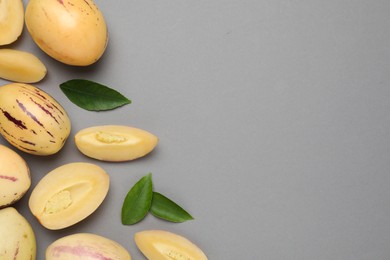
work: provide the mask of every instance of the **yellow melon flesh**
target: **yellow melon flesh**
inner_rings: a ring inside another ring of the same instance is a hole
[[[41,80],[46,76],[47,70],[44,64],[33,54],[28,52],[18,50],[3,48],[5,49],[0,49],[0,77],[7,80],[22,83],[35,83]]]
[[[53,170],[44,176],[35,187],[31,194],[29,201],[29,206],[32,213],[45,228],[53,230],[57,230],[71,226],[83,220],[95,211],[103,201],[107,194],[109,189],[109,175],[100,167],[93,164],[80,162],[76,162],[63,165]]]
[[[147,259],[152,260],[207,260],[207,256],[203,252],[203,251],[190,241],[182,236],[169,232],[162,230],[147,230],[136,233],[134,238],[137,246]]]
[[[6,45],[12,43],[18,39],[22,32],[24,24],[24,9],[23,5],[22,0],[0,0],[0,45]]]
[[[116,162],[133,160],[144,156],[150,153],[156,146],[158,142],[158,138],[154,135],[144,130],[132,127],[119,125],[103,125],[101,126],[96,126],[83,129],[76,134],[74,140],[78,149],[85,155],[98,160],[107,161],[112,161]]]

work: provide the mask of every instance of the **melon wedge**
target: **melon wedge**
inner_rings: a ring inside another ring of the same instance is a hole
[[[35,83],[43,79],[47,73],[47,70],[44,64],[33,54],[28,52],[12,49],[3,48],[5,49],[0,49],[0,78],[15,82],[24,83]]]
[[[194,244],[186,238],[180,235],[166,231],[162,230],[144,230],[136,233],[134,237],[137,246],[147,259],[152,260],[206,260],[208,259],[201,249]]]
[[[62,229],[73,225],[81,221],[90,215],[100,206],[107,194],[109,189],[109,175],[99,166],[90,163],[76,162],[63,165],[51,171],[42,178],[35,187],[30,196],[29,202],[29,206],[32,213],[43,226],[48,229],[55,230]]]
[[[0,45],[6,45],[12,43],[18,39],[21,34],[23,30],[24,22],[24,9],[23,5],[22,0],[0,0]]]

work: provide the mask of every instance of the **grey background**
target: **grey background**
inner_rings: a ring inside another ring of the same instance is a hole
[[[107,51],[99,62],[91,67],[77,68],[61,64],[48,57],[35,46],[26,30],[18,41],[9,47],[33,52],[47,65],[49,72],[45,80],[36,85],[55,97],[67,110],[73,123],[72,135],[61,152],[55,156],[39,157],[21,153],[31,168],[34,185],[49,171],[63,164],[77,161],[92,162],[104,167],[111,176],[111,187],[108,197],[97,211],[83,222],[61,231],[47,231],[33,218],[27,206],[29,193],[15,206],[32,224],[38,240],[38,259],[44,259],[45,248],[58,237],[78,232],[92,232],[116,240],[129,250],[134,259],[145,259],[136,247],[133,238],[135,232],[148,229],[163,229],[183,235],[203,249],[210,259],[261,259],[272,260],[297,259],[390,260],[390,141],[389,137],[390,123],[390,48],[390,1],[380,0],[365,1],[359,0],[257,0],[207,0],[111,1],[95,0],[106,17],[110,35]],[[127,163],[103,163],[84,157],[77,150],[72,139],[75,133],[85,127],[102,124],[123,124],[142,128],[158,135],[160,141],[155,151],[145,158]],[[194,216],[195,220],[180,224],[168,223],[150,216],[134,226],[123,226],[120,221],[120,212],[123,199],[130,187],[147,172],[152,172],[156,190],[175,200]],[[117,89],[132,100],[132,104],[113,111],[95,113],[82,110],[69,102],[59,89],[58,84],[73,78],[84,78],[96,81]]]

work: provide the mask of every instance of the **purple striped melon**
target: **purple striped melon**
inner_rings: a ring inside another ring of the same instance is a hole
[[[70,133],[71,127],[71,122],[64,108],[52,97],[47,93],[36,87],[28,84],[16,83],[12,83],[0,87],[0,133],[11,145],[24,152],[36,155],[49,155],[57,153],[63,146]]]
[[[120,244],[110,239],[99,235],[88,233],[77,233],[63,237],[53,242],[46,250],[46,260],[83,260],[87,259],[106,260],[131,260],[130,253]]]

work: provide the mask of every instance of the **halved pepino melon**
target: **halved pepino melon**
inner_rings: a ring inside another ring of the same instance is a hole
[[[173,259],[178,260],[208,260],[207,256],[204,254],[202,250],[185,237],[167,231],[161,230],[144,230],[136,233],[134,238],[137,246],[147,259],[152,260],[169,260]]]
[[[0,50],[0,78],[15,82],[24,83],[35,83],[43,79],[47,73],[47,70],[45,66],[34,54],[28,52],[12,49],[4,48]]]
[[[29,206],[32,213],[42,225],[48,229],[55,230],[62,229],[73,225],[81,221],[90,215],[100,206],[107,194],[109,189],[109,175],[99,166],[90,163],[76,162],[63,165],[51,171],[42,178],[35,187],[30,196],[29,202]]]
[[[6,45],[14,42],[18,39],[21,34],[23,30],[24,22],[24,9],[23,5],[22,0],[0,0],[0,45]]]

